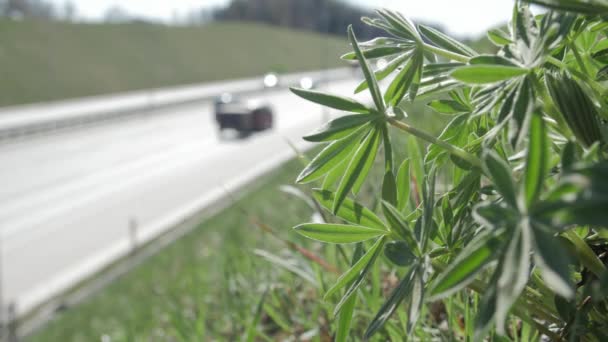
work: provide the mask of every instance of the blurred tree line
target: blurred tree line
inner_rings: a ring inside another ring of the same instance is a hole
[[[352,23],[359,36],[366,38],[380,35],[381,31],[362,24],[360,18],[364,16],[374,16],[372,11],[357,7],[338,0],[233,0],[226,7],[213,10],[211,15],[213,20],[220,21],[251,21],[292,28],[339,35],[345,35],[347,26]]]
[[[375,13],[369,9],[359,7],[348,3],[343,0],[232,0],[223,7],[194,9],[180,16],[175,10],[171,24],[176,25],[200,25],[213,21],[245,21],[256,22],[302,30],[314,31],[326,34],[345,35],[347,26],[352,23],[360,39],[368,39],[382,35],[382,31],[363,24],[360,19],[364,16],[374,17]],[[48,0],[0,0],[0,16],[7,16],[17,19],[30,18],[51,20],[74,21],[77,17],[77,10],[72,0],[52,3]],[[108,23],[126,23],[130,22],[149,23],[161,23],[149,18],[141,18],[127,12],[118,5],[112,5],[105,11],[104,21]],[[459,37],[480,51],[487,52],[492,51],[493,47],[485,38],[479,39],[475,37]],[[442,31],[443,27],[435,23],[427,23],[416,20],[416,23],[422,23]]]
[[[62,3],[64,5],[56,6],[50,2],[42,0],[0,0],[0,15],[17,19],[31,18],[51,20],[59,20],[72,21],[76,15],[76,7],[72,2],[68,0]]]

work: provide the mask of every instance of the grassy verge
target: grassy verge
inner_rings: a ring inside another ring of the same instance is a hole
[[[281,236],[298,240],[289,228],[299,222],[309,220],[312,210],[297,200],[288,200],[288,196],[278,191],[279,185],[292,183],[301,165],[298,160],[294,160],[256,182],[256,189],[227,209],[206,221],[193,231],[156,255],[83,304],[62,314],[41,331],[29,337],[29,341],[95,341],[106,335],[114,341],[186,339],[193,336],[233,340],[245,332],[261,292],[274,284],[292,284],[297,287],[305,285],[301,278],[293,277],[287,272],[281,272],[271,263],[254,255],[254,247],[292,258],[298,257],[285,249],[284,245],[264,234],[250,222],[256,218],[275,228]]]
[[[347,50],[346,40],[340,38],[249,23],[216,23],[198,27],[171,27],[147,24],[74,24],[38,21],[12,21],[0,18],[0,106],[69,98],[141,89],[236,78],[258,76],[270,71],[282,73],[316,69],[344,65],[334,57]]]

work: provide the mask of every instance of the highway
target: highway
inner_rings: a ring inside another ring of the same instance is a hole
[[[23,313],[97,271],[115,259],[128,253],[134,240],[140,243],[147,241],[226,194],[226,190],[238,191],[239,186],[271,169],[294,155],[287,142],[287,138],[301,148],[308,147],[300,137],[318,127],[322,122],[321,107],[300,99],[285,89],[261,92],[254,96],[270,103],[275,109],[275,128],[271,131],[257,134],[243,140],[219,135],[214,121],[212,103],[208,101],[166,107],[96,125],[0,144],[0,228],[0,242],[2,293],[3,304],[14,303],[18,313]],[[331,92],[349,95],[356,85],[355,80],[334,82],[326,86]],[[129,229],[133,224],[137,227],[135,235]]]

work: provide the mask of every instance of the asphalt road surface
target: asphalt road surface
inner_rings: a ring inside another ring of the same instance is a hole
[[[285,140],[290,140],[301,148],[307,147],[300,137],[318,127],[323,118],[321,107],[297,98],[285,89],[255,95],[271,103],[275,110],[275,129],[240,140],[218,135],[210,101],[167,108],[95,126],[71,130],[0,145],[0,228],[0,248],[3,304],[14,303],[18,312],[22,313],[96,271],[116,258],[127,253],[133,240],[140,242],[146,241],[167,229],[180,220],[224,195],[227,189],[235,192],[240,185],[295,155]],[[326,87],[334,93],[350,94],[356,85],[355,81],[339,81]]]

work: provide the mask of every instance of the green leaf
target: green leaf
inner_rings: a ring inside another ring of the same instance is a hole
[[[378,37],[367,41],[361,42],[359,42],[359,46],[364,48],[388,45],[396,45],[402,42],[394,38],[384,37]]]
[[[312,142],[319,142],[337,140],[349,135],[365,124],[379,117],[378,115],[370,114],[356,114],[354,115],[348,115],[337,118],[328,122],[314,132],[308,135],[303,137],[303,139]]]
[[[496,313],[495,313],[497,328],[497,332],[501,335],[505,335],[505,324],[508,313],[528,282],[530,269],[530,254],[531,246],[530,229],[525,222],[522,226],[518,227],[510,238],[511,240],[501,261],[501,270],[497,282],[496,305]]]
[[[384,248],[384,253],[387,258],[394,264],[398,266],[411,266],[412,262],[416,260],[416,256],[412,252],[409,246],[406,242],[402,241],[393,241],[386,244]]]
[[[469,132],[467,122],[469,115],[463,114],[455,117],[448,123],[438,138],[438,139],[460,147],[465,144]],[[428,151],[425,157],[425,164],[428,165],[438,158],[441,155],[447,154],[446,150],[435,144],[430,144],[428,147]]]
[[[461,84],[454,80],[451,79],[447,80],[442,80],[437,84],[429,86],[425,86],[419,89],[417,96],[419,99],[424,98],[428,98],[438,96],[443,93],[453,90],[461,86]]]
[[[592,58],[593,58],[600,62],[604,64],[608,63],[608,48],[605,48],[598,51],[593,52],[592,54]]]
[[[517,94],[517,88],[510,89],[506,87],[504,95],[505,95],[504,100],[500,106],[498,113],[497,123],[500,124],[504,122],[508,122],[505,120],[512,115],[513,111],[513,106],[516,94]],[[492,129],[495,129],[496,125],[495,127]]]
[[[489,176],[497,190],[508,204],[514,208],[518,208],[515,185],[512,176],[512,172],[508,164],[493,151],[489,150],[484,154],[483,163],[484,173]]]
[[[503,202],[483,202],[477,205],[476,205],[473,211],[473,216],[476,221],[489,228],[500,228],[512,225],[516,223],[520,217],[517,211]]]
[[[380,133],[378,129],[373,129],[368,135],[364,141],[358,148],[349,164],[337,190],[334,203],[332,209],[332,213],[337,213],[342,203],[351,189],[356,193],[367,175],[375,159],[380,139]]]
[[[416,137],[408,134],[407,146],[407,150],[410,163],[411,174],[413,175],[414,179],[414,183],[416,186],[414,195],[419,199],[420,196],[419,192],[421,191],[424,179],[425,174],[424,169],[424,164],[420,146]]]
[[[435,191],[436,173],[436,169],[434,166],[425,180],[423,190],[423,203],[422,228],[422,233],[420,241],[421,249],[422,251],[426,251],[426,247],[428,244],[429,240],[433,239],[437,228],[433,218],[434,207],[435,203]]]
[[[421,40],[420,36],[416,30],[414,24],[408,19],[403,16],[397,12],[386,9],[382,9],[377,11],[377,12],[397,33],[401,33],[397,35],[403,38],[414,41],[419,41]]]
[[[392,145],[390,137],[389,129],[388,129],[387,125],[379,125],[382,132],[383,143],[385,155],[384,160],[385,158],[385,172],[391,172],[392,176],[394,162],[393,158]],[[394,183],[394,176],[393,178],[393,185]]]
[[[378,111],[383,112],[385,111],[385,107],[381,93],[375,77],[371,70],[371,69],[360,48],[353,30],[352,25],[349,25],[348,30],[348,36],[350,43],[351,43],[360,65],[371,93],[372,98],[375,104]]]
[[[416,40],[412,37],[406,31],[405,33],[401,30],[395,28],[391,25],[385,20],[378,18],[373,19],[368,17],[362,17],[361,20],[364,23],[370,26],[378,28],[396,37],[398,37],[402,40],[407,40],[411,41]]]
[[[528,130],[529,122],[535,108],[535,97],[533,87],[529,78],[525,77],[521,82],[515,95],[511,119],[509,122],[509,139],[513,148],[517,148],[523,140],[525,134]]]
[[[497,280],[500,275],[500,264],[494,273],[490,282],[479,303],[479,310],[475,319],[475,331],[473,341],[483,341],[485,336],[490,329],[496,315],[497,305],[496,301],[497,297]]]
[[[443,75],[447,74],[456,68],[466,65],[464,63],[456,62],[451,62],[449,63],[444,63],[428,64],[424,65],[423,70],[423,74],[425,77],[429,77]]]
[[[469,243],[465,248],[436,279],[433,284],[430,291],[430,300],[437,300],[448,296],[460,290],[474,280],[476,275],[492,262],[496,257],[497,251],[500,247],[499,239],[493,235],[489,234],[478,235],[475,240]]]
[[[380,236],[385,235],[388,231],[380,229],[361,226],[337,224],[305,223],[307,224],[301,224],[293,228],[298,232],[298,233],[309,238],[323,242],[341,244],[365,241]]]
[[[541,217],[554,226],[565,228],[570,225],[589,225],[603,227],[608,221],[608,211],[604,209],[608,207],[608,176],[608,163],[600,162],[589,166],[574,165],[571,170],[561,177],[558,184],[546,195],[544,200],[533,207],[533,213],[535,217]]]
[[[551,73],[547,72],[545,75],[546,84],[553,101],[577,139],[588,147],[592,146],[596,142],[604,142],[600,129],[597,110],[592,101],[579,84],[567,73]]]
[[[360,204],[348,198],[344,200],[344,201],[341,207],[335,215],[349,223],[386,230],[387,229],[382,220],[371,211]],[[335,194],[330,191],[318,189],[313,189],[313,196],[319,203],[323,207],[331,211],[332,206],[335,199]]]
[[[540,5],[547,7],[547,8],[562,11],[572,12],[594,16],[599,15],[608,15],[608,3],[601,1],[568,0],[522,0],[529,3]]]
[[[455,224],[454,220],[453,222],[454,216],[452,208],[450,201],[449,195],[445,195],[441,201],[441,207],[443,219],[444,224],[448,226],[450,225],[454,225]]]
[[[501,46],[511,44],[512,42],[509,37],[508,34],[499,29],[493,29],[487,32],[487,36],[491,42],[498,46]]]
[[[525,203],[528,208],[531,205],[537,200],[549,168],[549,142],[544,121],[541,113],[533,113],[530,126],[528,149],[526,157],[526,164],[523,183],[524,187]]]
[[[378,47],[374,47],[369,49],[361,50],[366,59],[371,59],[383,57],[403,52],[406,50],[404,47],[396,46],[380,46]],[[349,52],[339,57],[344,60],[355,60],[358,58],[354,52]]]
[[[435,45],[437,46],[456,53],[471,57],[477,55],[476,51],[439,31],[431,27],[423,25],[418,25],[419,31]]]
[[[384,100],[385,98],[386,103],[392,106],[397,106],[401,101],[407,92],[407,91],[411,89],[415,97],[416,90],[421,78],[422,70],[423,54],[419,51],[415,51],[412,56],[400,72],[396,76],[390,84],[385,93]]]
[[[600,68],[596,74],[596,80],[602,82],[600,81],[604,81],[608,80],[608,65],[605,65],[607,66],[603,66],[601,69]]]
[[[534,238],[534,259],[535,263],[539,268],[546,285],[553,290],[560,296],[569,299],[574,299],[575,290],[570,277],[569,267],[570,261],[568,257],[568,253],[557,252],[565,249],[556,238],[546,231],[541,227],[533,226],[532,231]]]
[[[498,65],[513,66],[517,66],[514,61],[497,55],[481,55],[474,57],[469,60],[469,64],[474,65]]]
[[[397,201],[397,188],[394,175],[391,171],[387,171],[384,176],[382,187],[382,199],[392,204],[392,205],[396,205]]]
[[[378,70],[374,73],[377,80],[378,81],[382,80],[388,76],[400,66],[408,59],[411,58],[412,53],[413,52],[409,51],[396,57],[388,63],[382,68]],[[354,92],[356,94],[368,88],[367,81],[363,80],[357,87]]]
[[[348,296],[359,286],[365,275],[370,270],[368,266],[373,264],[381,251],[385,241],[385,237],[378,238],[373,246],[368,251],[347,271],[340,276],[335,284],[329,289],[327,291],[323,299],[326,300],[332,296],[338,291],[350,283],[352,285],[348,289],[355,288],[343,297],[343,301],[346,301]]]
[[[407,244],[410,250],[416,255],[420,255],[420,249],[412,231],[408,226],[406,219],[402,217],[401,213],[393,206],[389,202],[382,201],[381,205],[385,216],[389,224],[393,231],[397,233]]]
[[[567,171],[571,170],[574,164],[578,157],[577,156],[575,143],[571,141],[567,141],[562,150],[561,163],[563,171]]]
[[[342,139],[333,142],[323,149],[303,170],[299,175],[296,182],[301,183],[305,183],[310,182],[323,176],[337,166],[359,146],[363,144],[366,140],[361,141],[361,135],[369,130],[362,128],[360,130]]]
[[[534,19],[527,5],[523,5],[519,3],[514,6],[512,18],[511,28],[512,36],[513,40],[519,42],[519,48],[525,51],[524,43],[526,47],[531,47],[531,42],[534,38],[533,34],[535,26]]]
[[[313,90],[307,90],[293,87],[289,89],[295,94],[309,101],[338,110],[365,114],[370,113],[370,109],[364,105],[352,99]]]
[[[353,149],[350,154],[344,157],[342,161],[337,164],[332,170],[327,173],[325,177],[321,186],[322,189],[334,191],[336,183],[340,180],[344,173],[356,149]]]
[[[460,67],[451,72],[450,76],[461,82],[473,84],[478,84],[493,83],[506,80],[529,73],[528,69],[512,66],[488,64],[477,64],[475,65],[471,65]]]
[[[364,340],[367,340],[382,327],[395,311],[401,302],[410,294],[416,275],[417,267],[412,267],[409,271],[403,278],[399,284],[391,294],[384,304],[380,308],[375,316],[370,323],[364,335]]]
[[[409,159],[405,159],[400,166],[397,173],[396,185],[397,189],[397,203],[398,201],[397,207],[400,212],[403,212],[406,208],[409,202],[410,192],[410,164]]]
[[[412,281],[412,288],[410,292],[410,301],[408,313],[407,332],[410,337],[417,322],[424,302],[424,284],[422,276],[421,271],[416,271],[414,277]]]
[[[470,111],[470,108],[456,101],[452,100],[434,100],[430,102],[429,101],[428,106],[437,112],[441,114],[453,114],[464,113]]]

